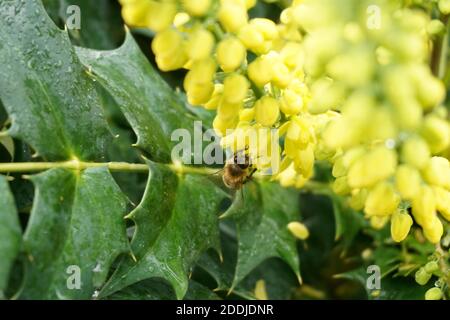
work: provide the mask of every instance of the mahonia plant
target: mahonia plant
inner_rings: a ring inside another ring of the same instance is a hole
[[[270,170],[274,162],[279,166],[278,172],[272,172],[275,178],[284,186],[302,187],[313,174],[314,159],[327,159],[335,153],[321,142],[321,133],[329,120],[337,115],[333,112],[325,112],[319,115],[310,114],[307,107],[311,97],[310,89],[305,82],[304,55],[301,43],[302,33],[292,25],[283,23],[278,24],[266,18],[249,18],[248,12],[257,1],[209,1],[122,1],[124,19],[130,26],[147,27],[156,32],[152,47],[159,68],[164,72],[184,68],[189,69],[183,82],[188,102],[217,112],[213,125],[218,135],[223,137],[221,144],[235,152],[246,148],[256,167],[261,170]],[[268,128],[276,129],[279,137],[284,138],[284,148],[278,148],[278,144],[273,143],[274,136]],[[256,135],[257,142],[248,146],[249,136]]]
[[[287,299],[353,298],[362,294],[369,299],[450,299],[450,147],[449,82],[450,0],[99,0],[7,0],[0,4],[0,71],[0,298],[37,299]],[[196,161],[208,152],[231,157],[223,164]],[[175,136],[183,137],[183,162],[175,156],[179,150]],[[211,127],[216,134],[214,143],[202,148]],[[194,149],[184,150],[185,136],[194,137]],[[83,15],[81,28],[76,26],[79,13]]]
[[[449,1],[373,1],[295,0],[281,13],[278,24],[266,18],[249,18],[248,10],[256,4],[256,0],[191,0],[177,1],[121,0],[125,22],[132,26],[149,28],[156,33],[152,45],[158,67],[163,71],[187,69],[184,86],[189,103],[217,111],[213,126],[222,139],[222,145],[236,151],[245,148],[249,132],[263,128],[275,128],[283,142],[282,148],[272,150],[273,136],[259,134],[257,148],[250,148],[249,153],[260,171],[266,169],[262,154],[280,160],[280,171],[272,175],[284,186],[302,187],[313,176],[315,160],[326,160],[332,163],[334,180],[332,188],[337,195],[347,196],[350,207],[363,211],[373,227],[380,229],[390,220],[392,240],[399,242],[406,238],[413,223],[412,215],[430,243],[439,243],[444,231],[441,217],[450,221],[450,166],[445,154],[450,144],[450,129],[446,107],[442,105],[446,92],[444,84],[429,69],[433,38],[445,28],[440,20],[432,20],[420,8],[420,4],[435,5],[444,16],[449,14]]]

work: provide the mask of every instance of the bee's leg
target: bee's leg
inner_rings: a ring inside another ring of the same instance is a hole
[[[216,172],[209,174],[209,176],[216,175],[224,171],[224,168],[221,169]]]
[[[253,168],[249,174],[244,178],[246,179],[244,179],[242,184],[244,185],[250,181],[253,179],[251,179],[253,175],[257,170],[256,168]]]
[[[247,177],[246,181],[247,180],[250,179],[257,170],[257,168],[253,168],[250,173]]]

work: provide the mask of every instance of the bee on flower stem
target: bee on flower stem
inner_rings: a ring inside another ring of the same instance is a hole
[[[224,170],[223,177],[223,181],[226,186],[231,189],[237,190],[241,189],[243,185],[249,181],[257,169],[252,167],[250,156],[242,151],[238,151],[233,157],[230,162],[226,163]]]

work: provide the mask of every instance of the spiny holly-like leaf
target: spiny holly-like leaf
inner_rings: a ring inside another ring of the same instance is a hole
[[[165,279],[173,286],[178,299],[182,299],[188,288],[188,273],[203,251],[212,248],[219,250],[218,209],[226,194],[203,176],[189,175],[179,176],[164,166],[159,164],[150,163],[150,175],[146,191],[142,201],[139,205],[130,215],[136,225],[136,232],[132,242],[132,249],[137,261],[126,257],[101,292],[101,296],[106,296],[127,286],[142,280],[155,277],[160,277]]]
[[[42,156],[50,160],[69,159],[75,157],[86,160],[100,159],[110,136],[100,106],[99,99],[91,80],[80,63],[72,47],[67,33],[58,29],[48,16],[40,1],[36,0],[23,1],[17,0],[10,0],[0,2],[0,60],[2,64],[2,75],[0,79],[0,96],[7,111],[12,120],[12,126],[9,131],[12,136],[25,140]]]
[[[128,287],[108,297],[109,300],[175,300],[176,297],[172,287],[166,282],[160,279],[147,279],[149,280],[144,280]],[[183,300],[219,300],[218,296],[208,288],[195,281],[191,280],[189,283],[189,287]]]
[[[26,278],[22,297],[28,299],[86,299],[92,296],[96,288],[100,287],[105,280],[111,264],[118,255],[129,250],[124,218],[127,201],[107,170],[102,167],[79,172],[62,169],[54,169],[31,177],[36,189],[35,199],[30,219],[24,237],[24,249],[28,258]],[[81,286],[77,289],[76,277],[79,270],[81,278]]]
[[[264,280],[266,285],[267,292],[270,299],[286,299],[291,297],[293,290],[299,286],[298,280],[287,264],[278,258],[269,259],[262,263],[249,273],[232,291],[233,296],[235,296],[246,299],[255,299],[254,294],[255,287],[258,280]],[[221,226],[221,237],[222,259],[220,259],[216,252],[209,251],[201,257],[197,265],[216,281],[218,287],[213,291],[224,291],[228,293],[232,285],[236,264],[238,247],[234,231],[230,225],[229,221],[222,221]],[[197,271],[193,274],[193,279],[197,280],[203,274]]]
[[[300,281],[299,260],[296,245],[296,241],[287,228],[287,223],[299,220],[299,207],[298,194],[295,190],[282,188],[279,184],[263,182],[258,184],[254,183],[248,184],[244,189],[243,196],[238,196],[233,204],[225,214],[224,217],[233,217],[237,225],[239,246],[236,271],[233,283],[233,287],[237,285],[246,275],[262,262],[268,258],[273,257],[278,257],[284,260],[292,269]]]
[[[125,42],[119,49],[111,51],[97,51],[81,48],[77,50],[80,59],[117,101],[122,111],[130,123],[138,138],[136,145],[150,154],[153,161],[168,162],[171,158],[171,151],[174,144],[171,140],[171,135],[175,129],[185,128],[192,133],[194,117],[185,108],[181,99],[160,77],[143,54],[131,35],[127,33]]]
[[[59,3],[59,14],[62,20],[66,22],[73,22],[75,11],[73,11],[74,5],[80,7],[80,29],[74,28],[69,28],[68,30],[75,44],[84,47],[103,50],[108,49],[113,49],[119,46],[124,36],[124,32],[123,23],[120,14],[120,5],[118,1],[104,0],[57,0]]]
[[[41,0],[48,14],[52,19],[56,23],[58,23],[60,18],[59,16],[60,4],[60,0]]]
[[[10,270],[20,248],[22,233],[13,197],[11,193],[6,179],[4,176],[0,176],[0,299],[2,298],[8,284]]]

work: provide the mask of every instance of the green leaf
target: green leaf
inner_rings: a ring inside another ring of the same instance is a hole
[[[2,298],[9,282],[9,276],[11,268],[20,248],[22,233],[14,200],[9,188],[7,180],[4,176],[0,176],[0,258],[0,299]]]
[[[169,162],[171,158],[171,151],[174,144],[171,140],[171,135],[174,130],[183,128],[188,130],[193,138],[193,123],[194,117],[187,111],[181,99],[161,78],[151,65],[143,54],[130,33],[127,33],[125,42],[118,50],[108,51],[100,51],[78,48],[77,52],[80,59],[117,101],[122,111],[134,130],[138,139],[136,145],[150,154],[152,160],[160,162]]]
[[[126,257],[101,292],[102,298],[127,286],[145,279],[157,277],[166,279],[174,288],[178,299],[182,299],[188,288],[188,273],[203,251],[212,248],[219,250],[218,209],[226,194],[204,177],[190,174],[179,176],[164,165],[149,163],[150,169],[150,175],[145,194],[141,203],[129,216],[136,224],[136,231],[132,243],[132,249],[137,261]]]
[[[349,248],[353,242],[358,233],[367,223],[362,213],[356,211],[349,207],[346,203],[344,198],[337,196],[333,194],[330,194],[333,206],[334,211],[335,223],[336,227],[335,232],[335,240],[343,239],[342,240],[345,248]]]
[[[0,101],[0,130],[3,130],[3,127],[5,122],[8,118],[8,116],[1,100]]]
[[[355,281],[361,284],[366,291],[368,299],[373,300],[424,300],[425,293],[429,286],[420,286],[410,277],[385,277],[381,279],[380,286],[380,291],[368,289],[366,284],[367,280],[372,274],[366,272],[365,268],[363,267],[338,275],[338,277]]]
[[[81,29],[67,29],[74,43],[79,46],[103,50],[110,49],[114,49],[122,43],[125,34],[124,25],[120,13],[120,6],[117,1],[105,0],[59,0],[60,4],[59,15],[64,22],[73,15],[72,11],[68,10],[69,6],[77,5],[80,9],[81,15]]]
[[[300,264],[296,245],[296,241],[287,228],[287,223],[299,220],[299,207],[298,192],[292,189],[285,189],[277,183],[262,182],[248,184],[243,190],[243,196],[237,196],[232,205],[223,217],[233,217],[236,222],[238,233],[238,259],[233,284],[233,288],[252,270],[267,258],[278,257],[285,261],[291,267],[301,283],[300,270]]]
[[[59,25],[60,20],[59,16],[60,4],[60,0],[42,0],[42,2],[48,14],[52,19],[55,23],[55,24]]]
[[[122,290],[108,297],[109,300],[174,300],[176,297],[172,287],[165,281],[161,279],[147,279],[125,288]],[[189,287],[184,300],[218,300],[219,298],[216,294],[206,287],[199,283],[191,280],[189,283]]]
[[[43,157],[49,160],[69,159],[75,157],[85,160],[100,159],[110,137],[100,106],[99,99],[91,80],[80,63],[72,47],[67,33],[58,29],[50,19],[40,1],[36,0],[24,1],[12,0],[2,2],[0,6],[0,58],[2,62],[0,82],[0,97],[12,121],[12,127],[8,130],[12,136],[26,141]]]
[[[22,297],[28,299],[88,299],[105,281],[111,264],[119,254],[130,250],[126,235],[124,215],[126,211],[126,199],[112,178],[109,172],[104,168],[95,168],[79,172],[62,169],[54,169],[31,177],[36,189],[35,199],[31,215],[24,237],[24,249],[28,258],[26,279]],[[69,289],[67,282],[72,283],[69,277],[76,274],[72,267],[79,268],[81,279],[81,287],[77,289]]]
[[[297,278],[288,265],[278,258],[270,258],[261,263],[253,270],[230,292],[232,285],[236,264],[238,249],[237,241],[235,233],[229,221],[222,221],[220,225],[221,229],[221,235],[222,259],[220,259],[216,252],[209,251],[201,257],[197,265],[202,270],[215,280],[217,287],[213,290],[216,292],[222,292],[232,299],[237,297],[247,299],[255,299],[254,294],[255,285],[258,280],[264,279],[269,299],[287,299],[291,297],[293,289],[297,288],[299,284]],[[202,274],[197,268],[192,278],[200,282]]]

